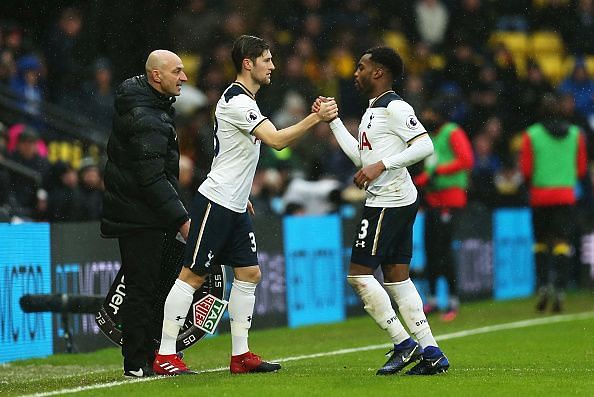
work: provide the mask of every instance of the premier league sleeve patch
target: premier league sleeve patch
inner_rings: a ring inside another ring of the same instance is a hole
[[[251,109],[246,112],[246,119],[248,122],[249,123],[255,123],[260,117],[259,112],[253,109]]]
[[[414,130],[418,128],[420,124],[420,123],[415,115],[409,115],[406,119],[406,126],[410,129]]]

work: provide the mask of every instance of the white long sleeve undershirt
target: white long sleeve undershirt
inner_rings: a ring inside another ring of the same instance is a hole
[[[431,140],[427,133],[414,139],[408,147],[401,152],[383,159],[382,160],[387,170],[403,168],[416,163],[422,160],[433,153],[434,148]],[[329,125],[339,145],[343,151],[351,160],[359,168],[363,166],[358,146],[358,142],[349,132],[339,118],[337,118],[328,124]]]
[[[333,133],[336,138],[339,145],[343,151],[351,160],[357,168],[362,168],[362,162],[360,154],[358,147],[358,141],[350,133],[346,128],[339,117],[328,123]]]
[[[422,160],[432,154],[434,150],[433,144],[428,134],[424,134],[414,139],[408,147],[401,152],[383,159],[382,160],[387,170],[402,168],[412,165]]]

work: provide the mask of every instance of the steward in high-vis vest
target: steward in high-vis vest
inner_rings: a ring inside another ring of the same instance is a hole
[[[586,176],[587,166],[586,140],[578,127],[555,117],[555,107],[549,106],[552,118],[529,126],[524,133],[520,154],[520,167],[529,188],[529,202],[533,212],[533,224],[535,240],[534,248],[538,297],[536,309],[540,312],[545,311],[548,302],[553,298],[552,311],[557,312],[562,311],[564,295],[571,269],[571,259],[574,250],[571,243],[575,222],[574,208],[576,201],[575,188],[580,178]],[[549,283],[550,266],[553,267],[555,278]]]
[[[473,152],[466,133],[459,125],[447,121],[449,110],[443,102],[437,101],[427,105],[421,115],[421,120],[429,132],[434,146],[434,154],[425,160],[425,169],[414,181],[420,187],[424,187],[426,264],[425,271],[430,285],[430,294],[424,310],[428,313],[437,309],[435,296],[437,279],[442,274],[449,283],[450,297],[448,307],[442,318],[448,322],[455,318],[459,309],[459,300],[457,296],[457,285],[454,259],[451,251],[452,239],[458,214],[467,205],[467,194],[470,172],[473,166]]]

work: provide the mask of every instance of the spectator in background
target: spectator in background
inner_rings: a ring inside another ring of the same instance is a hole
[[[1,47],[5,50],[11,53],[14,59],[19,58],[25,54],[28,49],[29,48],[25,48],[23,41],[23,30],[21,26],[15,23],[9,23],[2,27],[4,39]]]
[[[33,55],[27,55],[18,59],[17,64],[17,73],[11,84],[11,89],[20,97],[21,107],[34,121],[41,113],[41,102],[43,101],[44,95],[41,81],[42,65],[39,59]]]
[[[539,65],[533,60],[529,60],[527,67],[527,76],[520,82],[518,91],[516,124],[524,126],[529,125],[535,122],[537,116],[540,112],[540,106],[542,98],[548,94],[552,94],[554,90],[550,82],[546,80]]]
[[[457,4],[452,7],[451,13],[452,17],[448,25],[447,37],[449,42],[455,42],[461,38],[466,38],[475,51],[482,51],[492,29],[492,23],[486,11],[482,0],[461,0],[456,2]]]
[[[25,219],[34,220],[43,218],[46,210],[44,206],[47,195],[46,191],[43,189],[43,185],[49,173],[50,165],[46,158],[39,155],[38,146],[39,136],[36,131],[27,126],[18,136],[15,151],[9,155],[9,159],[38,173],[37,178],[14,171],[10,171],[10,178],[11,206],[13,207],[14,215]]]
[[[561,83],[558,89],[559,93],[564,94],[570,94],[574,97],[576,109],[579,113],[589,121],[591,127],[594,127],[594,80],[588,76],[584,60],[580,58],[576,62],[573,71],[570,76]]]
[[[175,50],[181,54],[185,54],[204,55],[205,51],[212,44],[213,36],[222,21],[221,15],[215,7],[209,5],[209,0],[186,0],[184,7],[175,14],[172,19],[170,24],[171,28],[170,36]]]
[[[530,8],[531,0],[497,0],[492,2],[491,9],[495,12],[496,18],[496,29],[500,30],[515,31],[528,31],[529,27],[529,23],[525,12]]]
[[[417,0],[415,7],[415,12],[417,32],[421,41],[426,42],[434,48],[439,48],[443,44],[448,26],[449,18],[449,12],[446,6],[439,0]]]
[[[83,36],[84,19],[80,9],[69,7],[63,9],[56,24],[49,35],[45,51],[48,69],[48,77],[50,100],[72,109],[78,109],[78,97],[72,96],[72,92],[79,92],[86,66],[89,61],[89,49],[84,47],[88,45]]]
[[[435,149],[435,154],[426,159],[424,171],[414,179],[416,184],[424,189],[424,198],[426,211],[425,226],[426,265],[425,270],[429,283],[429,296],[424,309],[427,314],[436,310],[436,288],[438,276],[444,275],[448,283],[450,295],[448,306],[442,317],[444,321],[451,321],[456,318],[460,304],[457,292],[456,266],[452,250],[452,243],[459,214],[466,206],[470,175],[473,165],[473,156],[472,147],[464,130],[458,125],[449,121],[451,110],[449,104],[442,99],[437,98],[428,103],[421,113],[421,119],[431,136]]]
[[[100,169],[92,159],[83,159],[78,172],[79,177],[78,178],[79,182],[81,202],[80,201],[81,221],[99,221],[101,218],[104,186]]]
[[[48,185],[47,221],[52,222],[74,222],[82,220],[82,213],[81,209],[82,201],[82,196],[78,184],[78,174],[71,164],[63,162],[57,162],[52,167],[50,173],[50,181]]]
[[[13,54],[9,51],[0,47],[0,85],[4,85],[9,86],[14,79],[17,75],[17,71],[15,59]]]
[[[535,237],[534,251],[536,267],[537,303],[536,310],[543,313],[552,300],[552,312],[562,312],[565,294],[571,271],[573,250],[572,238],[576,221],[575,207],[576,202],[575,189],[579,179],[586,175],[587,167],[587,154],[585,138],[579,126],[570,124],[560,117],[558,99],[550,94],[543,99],[540,115],[540,121],[528,127],[522,141],[520,160],[521,171],[530,188],[529,201],[533,211],[533,226]],[[550,279],[551,270],[555,277]]]
[[[577,5],[575,9],[569,25],[569,31],[568,46],[571,52],[579,56],[587,54],[594,55],[594,40],[592,39],[594,36],[594,0],[578,0]]]
[[[481,60],[469,42],[462,38],[461,40],[452,44],[452,48],[447,57],[447,65],[443,73],[444,83],[453,83],[467,96],[475,88],[475,84],[479,79],[480,68],[479,64]]]
[[[92,79],[82,84],[82,99],[84,111],[93,122],[98,124],[105,130],[111,129],[111,125],[114,111],[113,105],[115,98],[115,91],[112,84],[112,75],[111,64],[107,58],[99,58],[93,63],[92,70]]]
[[[197,187],[195,183],[194,176],[194,162],[188,156],[181,155],[179,162],[179,192],[180,198],[182,202],[186,208],[190,206]]]
[[[474,88],[469,92],[469,96],[471,107],[471,112],[468,117],[468,128],[472,131],[478,131],[481,127],[487,121],[490,116],[502,114],[504,105],[502,102],[504,91],[503,83],[498,79],[496,67],[489,63],[484,63],[479,70],[478,81],[474,84]]]
[[[469,199],[472,201],[477,201],[493,208],[496,204],[495,199],[496,195],[495,182],[495,176],[501,167],[501,161],[498,156],[494,153],[493,140],[485,133],[480,133],[473,138],[474,159],[475,159],[471,174],[471,178],[469,186]]]
[[[286,93],[293,92],[299,95],[308,103],[314,100],[315,94],[315,90],[313,85],[307,78],[304,73],[304,61],[299,56],[292,54],[286,58],[283,70],[283,79],[277,84],[272,85],[263,90],[261,99],[263,112],[275,114],[284,103]]]

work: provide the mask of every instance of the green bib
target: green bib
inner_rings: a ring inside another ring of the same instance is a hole
[[[574,187],[577,182],[577,167],[576,162],[579,139],[579,129],[576,125],[571,125],[568,130],[568,134],[564,137],[555,137],[550,134],[542,124],[538,123],[528,127],[527,132],[531,140],[534,157],[532,183],[534,187]]]
[[[437,159],[436,165],[431,169],[425,168],[431,173],[438,166],[450,162],[455,158],[455,154],[450,145],[450,138],[453,131],[460,127],[454,123],[445,123],[440,129],[437,135],[432,138],[435,153],[434,154]],[[468,173],[465,171],[458,171],[458,172],[446,175],[433,175],[430,190],[437,191],[454,187],[458,187],[462,189],[466,189],[468,185]]]

